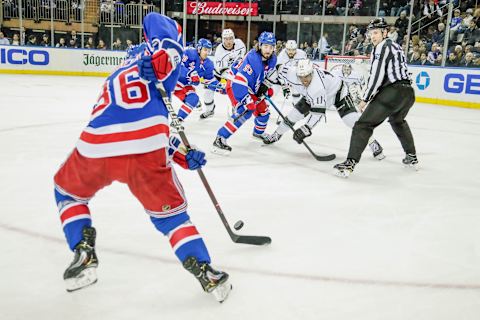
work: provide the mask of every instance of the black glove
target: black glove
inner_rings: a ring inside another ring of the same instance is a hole
[[[311,129],[308,125],[304,125],[294,131],[293,138],[298,144],[301,144],[305,138],[311,136],[312,134]]]

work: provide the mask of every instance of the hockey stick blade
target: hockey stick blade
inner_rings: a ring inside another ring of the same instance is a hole
[[[270,237],[264,236],[258,236],[238,235],[234,234],[232,238],[233,242],[237,243],[262,246],[260,245],[267,245],[271,243],[272,241]]]
[[[217,213],[228,233],[233,242],[238,243],[254,245],[266,245],[271,243],[271,238],[263,236],[244,236],[235,234],[232,230],[210,186],[202,169],[200,168],[196,170],[202,182],[204,187],[208,194],[217,212]],[[175,112],[165,89],[161,83],[156,84],[157,89],[161,95],[164,103],[171,118],[185,147],[190,151],[191,146],[186,136]]]
[[[305,141],[302,141],[302,143],[307,149],[312,156],[318,161],[331,161],[335,159],[337,155],[333,154],[323,155],[319,155],[314,152],[313,151]],[[277,112],[280,117],[287,123],[289,127],[292,131],[296,131],[295,130],[292,125],[288,124],[288,122],[287,122],[285,117],[278,108],[268,96],[264,98],[272,105],[272,106]]]

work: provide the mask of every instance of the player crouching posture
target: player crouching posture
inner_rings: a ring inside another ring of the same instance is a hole
[[[286,131],[297,122],[310,114],[305,124],[295,131],[293,137],[300,145],[306,137],[312,136],[312,129],[325,115],[326,108],[334,105],[341,118],[348,127],[352,128],[361,115],[356,109],[348,91],[347,87],[340,78],[324,70],[313,64],[311,60],[305,59],[299,61],[297,67],[290,67],[282,72],[281,75],[288,86],[292,86],[295,91],[300,93],[302,97],[287,116],[285,121],[282,122],[272,134],[266,136],[264,139],[264,144],[272,144],[279,140]],[[375,158],[381,160],[386,157],[383,154],[383,149],[376,140],[372,139],[369,144]]]
[[[416,168],[418,162],[412,133],[405,119],[415,100],[415,96],[402,47],[387,37],[387,31],[388,25],[383,18],[376,18],[368,25],[367,30],[370,34],[374,49],[371,55],[370,77],[360,107],[363,111],[368,101],[369,104],[353,128],[347,160],[334,166],[337,176],[348,177],[353,171],[355,166],[360,160],[361,155],[375,128],[388,118],[391,126],[401,143],[406,155],[402,161],[404,165]]]
[[[268,106],[264,100],[258,97],[264,96],[261,89],[266,87],[263,83],[266,77],[273,72],[275,72],[276,58],[274,52],[274,48],[276,41],[274,34],[270,32],[262,32],[258,38],[260,48],[250,50],[244,58],[242,62],[231,68],[236,78],[227,82],[227,93],[235,110],[233,116],[219,130],[216,138],[213,144],[212,152],[223,155],[230,153],[232,149],[225,141],[232,135],[253,115],[255,116],[255,124],[253,136],[262,140],[263,138],[270,114]],[[269,88],[267,95],[271,95],[272,93]]]
[[[205,154],[197,150],[184,150],[179,140],[169,136],[168,111],[156,86],[159,81],[170,98],[179,75],[179,68],[182,52],[181,29],[174,20],[156,13],[149,13],[144,20],[145,39],[149,44],[139,46],[120,67],[107,78],[103,87],[103,91],[93,109],[91,121],[82,133],[76,147],[55,175],[55,197],[60,213],[60,218],[69,247],[74,253],[73,261],[64,273],[67,291],[72,292],[97,282],[96,269],[99,262],[95,252],[96,231],[93,227],[88,203],[98,191],[116,181],[127,184],[133,195],[141,202],[155,227],[167,237],[176,255],[186,269],[198,279],[204,291],[211,293],[220,303],[226,299],[231,289],[227,273],[213,269],[210,265],[210,257],[203,240],[187,213],[187,204],[182,187],[171,164],[171,160],[190,170],[195,170],[206,164]]]

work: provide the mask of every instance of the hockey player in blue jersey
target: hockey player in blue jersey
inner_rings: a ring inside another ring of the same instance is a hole
[[[276,57],[274,53],[274,48],[276,44],[276,39],[273,33],[269,32],[262,32],[258,39],[259,47],[249,51],[240,63],[232,67],[232,71],[235,76],[232,80],[227,81],[226,91],[230,99],[235,111],[231,118],[218,131],[217,136],[213,144],[212,152],[224,155],[230,153],[232,149],[225,141],[233,134],[253,115],[255,116],[255,124],[253,136],[260,139],[263,139],[270,114],[266,102],[262,99],[263,95],[272,95],[272,91],[263,83],[271,73],[276,71],[275,67],[276,63]]]
[[[199,99],[194,87],[198,85],[202,82],[208,90],[206,92],[211,92],[216,91],[224,94],[225,90],[218,80],[214,76],[214,63],[207,57],[211,52],[212,44],[209,40],[201,38],[198,42],[196,48],[190,48],[185,50],[182,61],[183,67],[174,95],[183,102],[178,113],[178,118],[182,121],[186,119],[193,109],[201,106]],[[204,101],[207,106],[214,104],[213,95],[206,93]]]
[[[210,257],[203,239],[188,215],[186,197],[171,162],[176,163],[187,169],[195,170],[206,164],[205,154],[198,150],[187,150],[178,139],[169,136],[168,111],[156,86],[159,81],[170,97],[178,79],[183,51],[180,26],[173,20],[157,13],[150,13],[144,18],[145,44],[134,49],[125,62],[106,79],[102,92],[92,110],[90,122],[81,134],[76,146],[54,177],[56,202],[59,210],[59,216],[68,245],[74,253],[73,261],[65,271],[64,275],[67,291],[74,291],[96,283],[98,260],[95,250],[96,229],[92,227],[92,218],[88,204],[98,191],[116,181],[127,184],[131,192],[143,206],[155,228],[167,237],[177,257],[186,269],[198,279],[204,291],[211,293],[220,302],[226,299],[231,289],[226,273],[213,269],[210,265]]]

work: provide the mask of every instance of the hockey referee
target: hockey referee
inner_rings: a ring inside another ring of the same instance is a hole
[[[413,136],[405,118],[415,101],[415,97],[406,63],[406,59],[401,46],[387,38],[388,25],[383,18],[376,18],[370,22],[367,29],[374,47],[371,57],[371,64],[369,80],[361,102],[358,104],[361,110],[365,109],[363,113],[353,128],[347,160],[334,166],[337,176],[346,177],[353,172],[355,166],[360,160],[362,154],[375,128],[388,118],[391,126],[401,143],[406,155],[402,162],[407,166],[413,166],[416,170],[417,159]]]

